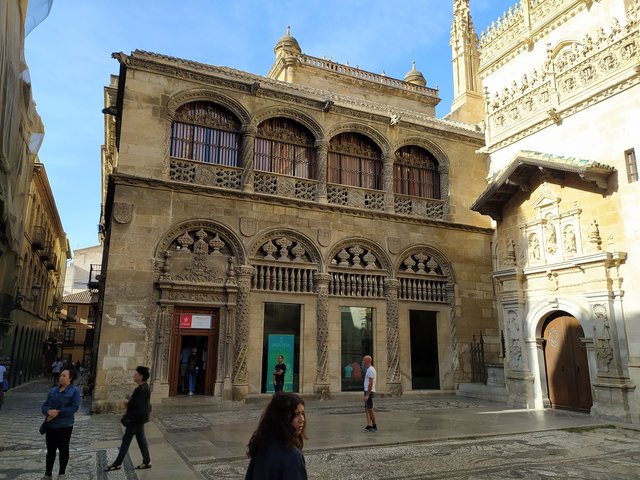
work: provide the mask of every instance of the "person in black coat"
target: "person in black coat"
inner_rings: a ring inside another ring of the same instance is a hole
[[[148,384],[146,383],[150,375],[149,368],[142,366],[138,366],[133,376],[134,381],[138,386],[132,394],[127,404],[127,409],[125,414],[120,421],[126,428],[122,441],[118,455],[115,461],[104,470],[108,472],[120,469],[128,450],[133,437],[135,436],[143,458],[143,463],[134,468],[139,469],[147,469],[151,468],[149,450],[144,431],[144,424],[149,421],[150,401],[150,389]]]

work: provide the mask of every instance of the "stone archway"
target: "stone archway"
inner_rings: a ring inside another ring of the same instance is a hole
[[[544,357],[549,399],[551,406],[555,408],[589,412],[593,404],[591,390],[587,353],[584,341],[584,332],[578,319],[564,312],[557,312],[546,320],[543,328],[544,350]]]

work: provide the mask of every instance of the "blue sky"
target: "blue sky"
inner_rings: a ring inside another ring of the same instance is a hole
[[[98,244],[97,229],[100,212],[100,149],[103,142],[103,87],[108,84],[110,74],[118,74],[118,63],[110,57],[112,52],[140,49],[216,65],[227,66],[265,76],[274,60],[273,48],[289,25],[303,52],[318,57],[322,56],[366,70],[402,79],[414,61],[430,87],[439,86],[441,100],[437,113],[440,118],[449,111],[452,95],[451,50],[449,44],[453,0],[406,0],[399,2],[384,0],[54,0],[50,15],[27,36],[25,43],[25,54],[30,72],[34,99],[45,126],[45,138],[38,155],[46,168],[63,225],[73,250]],[[496,0],[471,0],[472,17],[478,34],[513,4]]]

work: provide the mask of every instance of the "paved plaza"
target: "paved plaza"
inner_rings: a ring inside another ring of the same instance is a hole
[[[400,398],[376,398],[378,433],[362,433],[365,417],[360,407],[361,394],[341,394],[329,401],[307,400],[308,437],[305,453],[310,479],[609,479],[640,479],[640,431],[637,426],[599,422],[587,415],[553,410],[537,411],[513,409],[503,404],[445,394],[420,395],[408,394]],[[102,469],[116,457],[122,432],[118,415],[89,415],[87,403],[77,417],[71,443],[72,450],[66,479],[89,480],[242,479],[248,462],[244,455],[249,437],[255,428],[268,397],[259,397],[246,404],[222,404],[196,397],[174,399],[154,409],[152,422],[147,426],[153,469],[136,472],[133,467],[141,462],[140,453],[134,441],[122,470],[106,474]],[[44,439],[38,432],[41,417],[38,406],[44,401],[48,383],[37,381],[8,391],[0,416],[0,479],[40,480],[44,469]]]

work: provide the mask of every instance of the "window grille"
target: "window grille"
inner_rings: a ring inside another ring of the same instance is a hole
[[[438,163],[434,156],[424,149],[417,146],[405,146],[398,150],[395,155],[394,172],[394,193],[426,198],[441,199],[440,184],[440,176],[438,170]]]
[[[222,107],[208,102],[193,102],[181,106],[175,113],[171,136],[170,156],[204,162],[229,166],[238,166],[238,136],[240,128],[240,124],[233,114]]]
[[[256,135],[254,151],[254,169],[267,172],[304,178],[316,179],[314,143],[314,136],[304,127],[288,119],[280,118],[273,118],[265,121],[260,124]]]
[[[382,175],[383,168],[381,151],[376,144],[363,135],[356,133],[343,133],[332,138],[329,145],[327,175],[328,182],[333,183],[358,187],[382,190],[383,186]]]

